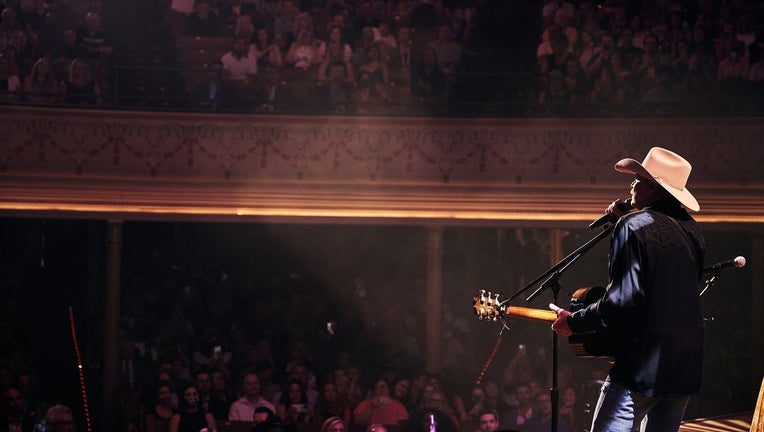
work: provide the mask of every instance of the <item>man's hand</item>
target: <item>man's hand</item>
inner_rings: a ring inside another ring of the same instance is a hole
[[[549,308],[557,314],[557,319],[553,323],[551,329],[560,335],[565,336],[572,336],[572,331],[568,325],[567,318],[570,314],[570,312],[550,302]]]

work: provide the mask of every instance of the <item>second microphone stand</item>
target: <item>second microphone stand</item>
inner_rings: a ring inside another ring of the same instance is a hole
[[[566,270],[589,250],[612,232],[615,224],[611,224],[600,233],[544,272],[507,299],[502,303],[508,303],[531,288],[544,278],[547,278],[536,290],[526,298],[526,302],[530,303],[542,292],[547,289],[551,289],[553,296],[553,302],[557,305],[560,288],[559,279]],[[552,332],[552,351],[553,355],[552,362],[552,387],[550,390],[550,395],[552,406],[552,432],[557,432],[559,428],[559,399],[558,376],[558,348],[559,342],[557,332]]]

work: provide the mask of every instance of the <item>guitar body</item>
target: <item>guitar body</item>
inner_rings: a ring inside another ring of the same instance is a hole
[[[573,335],[569,337],[569,345],[574,354],[580,357],[591,358],[593,357],[611,359],[614,357],[614,348],[612,343],[613,339],[608,331],[602,331],[579,335]],[[579,288],[573,295],[571,299],[571,311],[573,312],[582,309],[599,300],[604,295],[606,291],[604,287],[595,286]]]

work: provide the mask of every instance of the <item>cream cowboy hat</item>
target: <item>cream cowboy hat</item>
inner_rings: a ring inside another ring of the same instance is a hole
[[[649,151],[642,163],[630,158],[623,159],[615,164],[615,170],[622,172],[641,176],[647,178],[651,178],[659,184],[687,208],[696,212],[700,210],[699,203],[686,187],[686,183],[689,177],[692,168],[690,163],[678,154],[660,147],[653,147]]]

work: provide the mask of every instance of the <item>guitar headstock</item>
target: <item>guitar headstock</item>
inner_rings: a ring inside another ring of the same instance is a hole
[[[498,318],[504,315],[506,309],[506,305],[503,305],[500,299],[501,294],[497,293],[493,294],[484,290],[480,290],[478,294],[473,299],[473,308],[479,320],[489,320],[493,322],[496,322]]]

